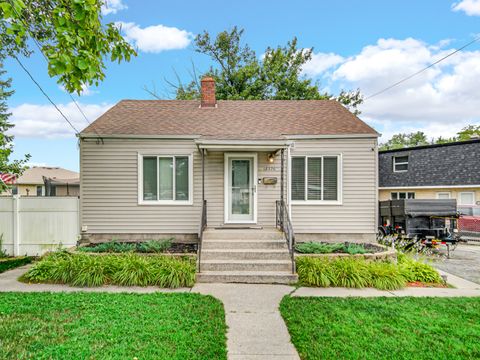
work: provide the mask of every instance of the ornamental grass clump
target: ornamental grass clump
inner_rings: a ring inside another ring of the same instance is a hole
[[[442,279],[436,270],[431,266],[399,253],[398,263],[383,261],[366,260],[362,258],[347,257],[337,258],[313,257],[297,257],[296,262],[300,285],[318,287],[341,287],[356,288],[373,287],[382,290],[393,290],[400,289],[406,286],[408,282],[420,282],[428,284],[437,284],[442,283]]]
[[[370,283],[372,287],[382,290],[394,290],[403,288],[406,284],[406,280],[402,275],[399,268],[396,264],[389,262],[378,262],[372,261],[368,263],[368,270],[370,274]]]
[[[22,277],[22,281],[38,283],[56,283],[69,284],[73,286],[93,287],[111,284],[125,286],[145,286],[154,285],[171,288],[192,286],[195,281],[195,259],[164,256],[144,256],[132,253],[118,254],[111,254],[99,256],[62,251],[46,255],[37,263]]]
[[[421,261],[417,261],[412,257],[408,255],[402,253],[398,253],[398,264],[401,275],[405,278],[407,282],[417,282],[439,284],[443,283],[443,280],[435,268],[428,264]]]
[[[370,274],[368,270],[367,262],[363,259],[349,258],[339,258],[332,261],[334,281],[335,286],[351,288],[363,288],[369,286],[370,280]]]

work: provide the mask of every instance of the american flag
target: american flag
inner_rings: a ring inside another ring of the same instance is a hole
[[[0,180],[5,184],[12,184],[15,182],[16,178],[17,177],[13,174],[5,173],[0,172]]]

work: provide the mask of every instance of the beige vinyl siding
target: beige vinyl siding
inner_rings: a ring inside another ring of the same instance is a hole
[[[376,233],[376,203],[377,195],[376,142],[375,138],[343,139],[297,140],[291,152],[291,156],[302,155],[331,155],[340,154],[342,160],[341,193],[342,203],[337,205],[317,204],[291,204],[291,211],[293,227],[296,233],[356,234],[367,233]]]
[[[88,227],[88,233],[95,234],[195,234],[198,230],[201,212],[201,188],[202,184],[201,157],[193,140],[125,139],[105,139],[97,143],[94,139],[82,139],[80,149],[81,187],[81,224]],[[342,191],[343,203],[339,205],[292,205],[292,217],[295,233],[351,234],[364,233],[375,233],[376,179],[375,139],[326,139],[324,140],[297,140],[291,155],[316,155],[341,154],[343,174]],[[193,154],[193,182],[192,205],[148,205],[138,204],[138,153],[181,155]],[[280,199],[280,157],[278,153],[273,164],[268,163],[268,152],[258,152],[257,186],[257,224],[263,226],[275,226],[275,201]],[[208,205],[208,226],[222,226],[224,222],[224,152],[208,151],[205,160],[205,195]],[[277,177],[277,185],[264,185],[258,181],[264,177]],[[286,181],[285,192],[288,185]]]
[[[88,226],[88,233],[137,233],[141,234],[150,233],[196,233],[198,229],[201,207],[201,159],[193,140],[157,140],[143,139],[139,140],[117,139],[104,139],[104,143],[97,144],[95,140],[81,140],[80,166],[81,170],[81,224]],[[138,154],[143,152],[174,155],[193,154],[193,174],[194,178],[193,195],[193,205],[138,205]]]

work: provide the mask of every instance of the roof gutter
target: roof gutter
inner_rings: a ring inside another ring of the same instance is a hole
[[[106,139],[165,139],[179,139],[192,140],[197,139],[201,137],[200,135],[147,135],[123,134],[109,134],[107,135],[91,133],[81,133],[77,135],[80,139],[86,139],[90,138],[95,139],[101,138]]]
[[[355,138],[377,138],[381,136],[381,134],[377,133],[374,134],[340,134],[318,135],[283,135],[287,138],[285,139],[298,140],[319,139],[334,139]]]

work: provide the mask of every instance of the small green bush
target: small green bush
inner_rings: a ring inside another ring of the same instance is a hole
[[[1,258],[0,261],[0,273],[4,272],[8,270],[16,268],[30,263],[33,261],[33,257],[24,256],[23,257]]]
[[[193,285],[195,281],[195,260],[188,258],[176,258],[168,256],[144,256],[132,253],[102,255],[74,254],[63,251],[48,254],[22,277],[22,280],[29,282],[52,283],[61,283],[84,287],[92,287],[110,284],[126,286],[140,286],[157,285],[163,287],[175,288],[184,286],[188,287]]]
[[[78,251],[82,252],[101,253],[126,253],[131,252],[154,253],[162,253],[167,251],[171,247],[172,243],[172,238],[161,240],[150,240],[145,242],[137,243],[122,243],[115,240],[91,246],[78,248]]]
[[[365,254],[367,251],[363,245],[359,244],[353,244],[353,243],[343,247],[346,249],[344,251],[349,254],[351,255],[360,254]]]
[[[330,244],[314,242],[306,242],[295,245],[295,250],[300,253],[313,254],[321,254],[332,253],[338,251],[345,252],[345,245],[342,243],[334,243]]]
[[[164,240],[150,240],[146,242],[142,243],[139,243],[137,247],[138,251],[145,253],[161,253],[165,252],[171,247],[172,243],[172,239],[166,239]]]

